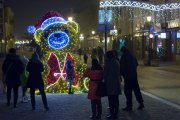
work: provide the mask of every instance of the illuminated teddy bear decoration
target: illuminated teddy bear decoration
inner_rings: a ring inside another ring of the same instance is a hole
[[[71,60],[75,69],[75,81],[73,85],[74,85],[74,91],[84,91],[86,87],[84,85],[83,81],[80,81],[81,78],[83,74],[83,71],[86,67],[86,65],[81,62],[76,55],[70,53],[76,45],[78,41],[78,34],[79,30],[78,25],[76,22],[72,21],[66,21],[59,13],[54,11],[49,11],[51,12],[48,12],[39,20],[35,26],[36,29],[34,33],[34,37],[36,41],[36,43],[40,45],[42,49],[44,54],[43,55],[42,60],[45,66],[45,70],[43,74],[45,81],[46,88],[47,92],[53,92],[64,93],[68,92],[68,86],[66,80],[65,82],[66,76],[66,62],[67,60]]]

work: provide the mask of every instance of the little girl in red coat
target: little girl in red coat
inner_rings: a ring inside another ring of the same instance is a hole
[[[93,59],[92,62],[92,66],[91,68],[87,68],[84,74],[85,77],[89,77],[90,79],[89,85],[88,98],[89,99],[91,100],[92,116],[90,116],[90,119],[99,119],[101,118],[102,110],[101,97],[97,96],[96,94],[96,90],[99,82],[102,81],[103,77],[103,68],[98,64],[98,60],[97,59]]]

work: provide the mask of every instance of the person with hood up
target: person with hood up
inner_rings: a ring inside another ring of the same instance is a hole
[[[10,106],[11,94],[12,89],[13,89],[14,95],[14,108],[18,107],[17,106],[18,94],[18,89],[21,83],[20,78],[21,73],[22,75],[23,69],[23,63],[21,61],[19,56],[17,55],[16,54],[16,50],[15,48],[11,48],[10,47],[9,52],[6,56],[2,66],[2,70],[6,85],[7,85],[7,106]]]
[[[48,107],[46,95],[44,89],[44,83],[42,78],[42,74],[41,74],[44,70],[43,64],[42,63],[39,58],[38,54],[35,51],[32,56],[32,57],[28,63],[27,67],[26,68],[26,69],[29,73],[27,85],[30,89],[30,93],[32,108],[32,110],[35,110],[35,92],[36,88],[38,88],[40,92],[44,106],[45,109],[48,110],[50,109]]]

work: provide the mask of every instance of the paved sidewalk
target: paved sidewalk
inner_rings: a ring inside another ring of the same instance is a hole
[[[87,94],[76,94],[72,95],[64,94],[47,94],[47,97],[50,109],[49,111],[44,111],[40,95],[36,96],[37,106],[35,111],[31,111],[31,106],[30,101],[27,103],[18,103],[18,107],[16,108],[12,108],[12,106],[8,107],[4,104],[6,103],[5,95],[0,94],[0,119],[3,120],[89,120],[89,116],[91,113],[90,105],[90,101],[86,98]],[[145,102],[145,109],[142,111],[136,110],[137,106],[138,106],[135,100],[134,103],[134,110],[131,112],[125,112],[121,110],[120,109],[119,116],[119,120],[179,120],[180,116],[180,109],[177,109],[145,95],[143,95]],[[102,101],[103,105],[103,109],[102,120],[103,120],[107,119],[105,117],[108,113],[107,107],[108,107],[107,103],[107,98],[103,98]],[[122,94],[119,98],[120,104],[120,108],[124,107],[125,103],[125,99],[123,95]]]
[[[2,85],[0,82],[0,120],[89,120],[89,115],[91,114],[90,101],[86,98],[87,94],[76,94],[72,95],[64,94],[47,94],[48,104],[49,102],[50,111],[45,111],[44,112],[42,103],[41,98],[38,94],[36,98],[37,104],[37,108],[35,111],[31,111],[31,105],[29,100],[29,103],[20,103],[21,93],[19,96],[19,100],[18,107],[14,109],[12,106],[8,107],[6,105],[6,97],[2,92]],[[179,107],[173,107],[173,105],[167,105],[169,104],[160,99],[156,99],[143,94],[143,96],[145,103],[145,110],[141,111],[136,110],[136,109],[138,105],[134,97],[134,110],[131,112],[125,112],[121,110],[120,109],[119,116],[119,120],[179,120],[180,116],[180,111]],[[153,88],[149,90],[154,90],[154,85],[159,85],[156,87],[160,88],[158,87],[164,83],[162,82],[161,81],[164,76],[164,75],[171,76],[176,76],[176,77],[172,78],[177,81],[177,75],[173,75],[179,73],[179,67],[177,70],[174,65],[173,67],[163,67],[161,66],[154,71],[154,68],[149,68],[145,69],[148,70],[142,69],[143,73],[144,76],[148,76],[145,80],[143,79],[142,78],[143,82],[148,82],[142,87]],[[103,120],[107,119],[105,117],[108,113],[107,106],[108,108],[108,104],[107,98],[103,98],[102,101],[103,105],[103,109],[102,120]],[[120,104],[120,108],[124,107],[125,105],[125,98],[122,94],[119,98]],[[154,76],[155,73],[160,73],[163,74],[159,77]],[[176,91],[173,87],[171,94],[176,92]],[[154,80],[154,81],[151,87],[149,84],[149,82],[153,82],[151,81]],[[164,84],[169,86],[173,83],[168,83]],[[154,78],[159,78],[160,82],[157,84],[158,79]],[[149,73],[152,69],[152,75]],[[153,93],[158,93],[157,90]],[[158,94],[162,95],[162,93],[162,92]],[[161,90],[164,91],[164,89]]]
[[[180,89],[180,69],[180,65],[176,64],[173,64],[165,63],[159,67],[154,67],[142,66],[138,67],[139,85],[140,83],[141,90],[147,91],[148,92],[152,94],[168,100],[172,102],[180,105],[180,95],[179,97]]]

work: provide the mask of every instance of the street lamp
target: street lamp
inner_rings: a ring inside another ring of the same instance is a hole
[[[93,48],[94,46],[94,39],[95,31],[91,31],[91,32],[93,36]]]
[[[73,17],[68,17],[68,21],[73,21]]]
[[[147,21],[150,22],[151,22],[152,18],[151,16],[147,16]]]
[[[151,30],[151,26],[150,23],[152,19],[152,17],[151,16],[147,16],[148,27],[149,35],[149,41],[148,54],[148,65],[151,66],[151,36],[153,35],[150,34]]]
[[[84,35],[82,34],[81,33],[79,37],[80,43],[80,47],[82,47],[81,42],[82,41],[84,40]]]

